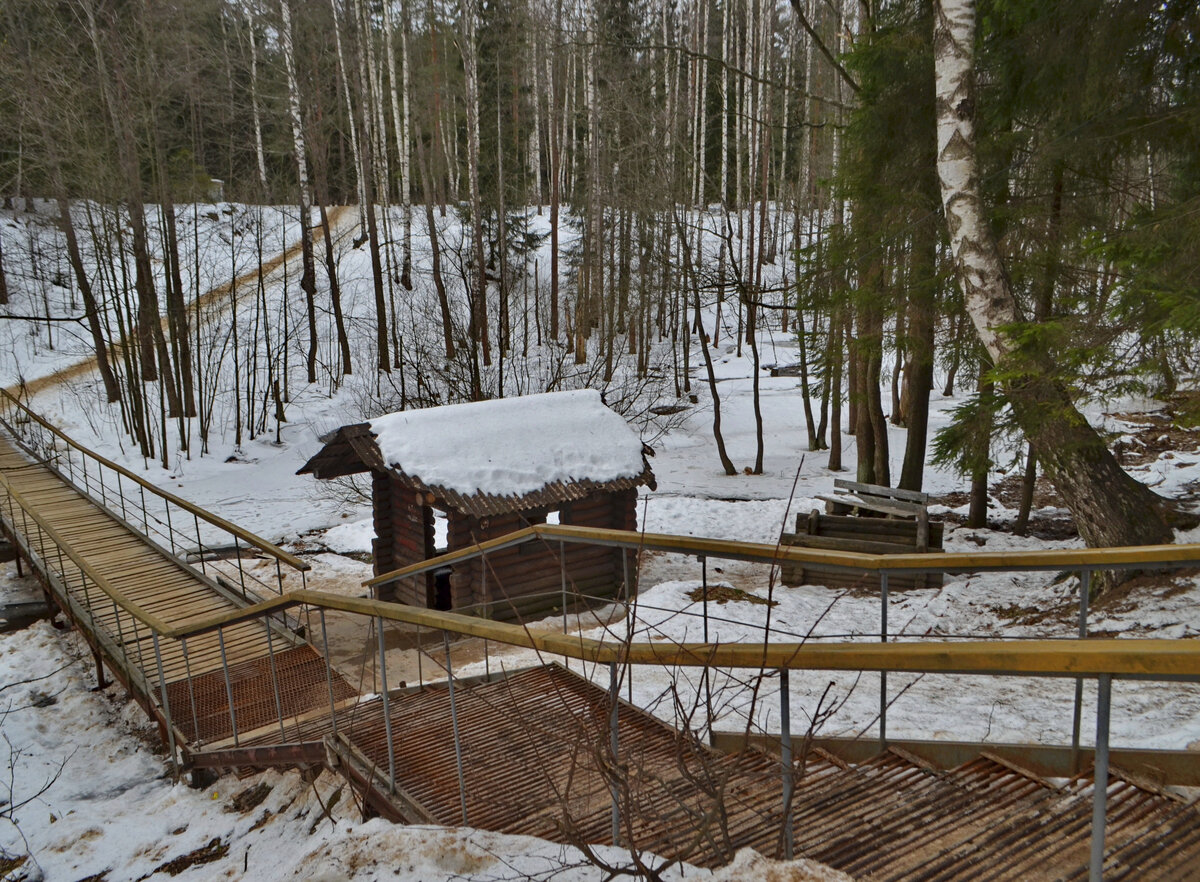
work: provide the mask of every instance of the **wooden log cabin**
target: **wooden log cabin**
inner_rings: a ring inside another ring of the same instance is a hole
[[[540,523],[557,523],[635,531],[638,486],[656,486],[646,457],[653,453],[594,390],[550,393],[400,412],[341,428],[322,439],[325,445],[297,472],[327,479],[362,473],[371,474],[374,527],[374,570],[377,575]],[[611,548],[537,541],[502,550],[435,572],[381,586],[379,598],[438,609],[470,612],[513,621],[560,607],[563,566],[571,594],[608,597],[632,593],[636,570],[631,552]]]

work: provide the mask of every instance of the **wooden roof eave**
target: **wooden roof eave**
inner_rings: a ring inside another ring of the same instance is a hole
[[[642,449],[643,471],[636,476],[600,482],[587,480],[568,482],[554,481],[530,493],[504,496],[484,493],[466,494],[438,485],[429,484],[395,466],[386,463],[368,423],[343,426],[331,435],[322,449],[305,463],[296,474],[311,474],[320,479],[329,479],[367,472],[386,472],[403,485],[430,498],[430,503],[438,507],[477,517],[485,517],[561,506],[598,492],[620,492],[644,485],[656,490],[656,482],[647,458],[653,451],[644,444]]]

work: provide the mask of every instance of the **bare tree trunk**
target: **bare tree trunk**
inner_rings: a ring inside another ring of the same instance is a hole
[[[907,426],[907,437],[898,488],[920,491],[922,487],[928,437],[930,395],[933,387],[934,357],[934,326],[937,287],[936,266],[937,239],[933,224],[938,222],[935,214],[919,221],[914,231],[909,280],[908,359],[905,370],[904,420]]]
[[[302,274],[300,284],[305,295],[308,324],[307,382],[316,383],[316,360],[318,345],[315,310],[315,267],[311,229],[311,210],[306,152],[301,114],[301,105],[291,30],[291,15],[290,0],[281,0],[282,25],[280,35],[288,81],[288,109],[293,138],[293,150],[297,168],[299,191],[299,219],[301,230],[302,254]]]
[[[1032,444],[1027,444],[1026,464],[1022,479],[1021,494],[1018,511],[1013,530],[1016,536],[1027,536],[1029,522],[1036,484],[1037,470],[1037,462],[1036,451]]]
[[[57,200],[60,217],[60,224],[65,236],[69,261],[72,267],[83,300],[85,315],[96,353],[97,362],[108,402],[120,401],[120,390],[110,364],[108,350],[100,320],[99,311],[91,284],[82,260],[68,200],[60,191]],[[0,302],[7,303],[7,290],[4,289],[2,259],[0,259],[0,294],[4,294]]]
[[[1022,320],[1000,254],[989,229],[980,193],[975,146],[976,97],[974,88],[975,6],[972,0],[940,0],[935,7],[934,41],[937,112],[937,165],[951,245],[968,312],[992,360],[1007,377],[1005,393],[1028,440],[1035,445],[1046,474],[1071,510],[1082,537],[1089,546],[1167,543],[1173,539],[1164,500],[1124,472],[1097,433],[1076,408],[1063,384],[1055,379],[1053,362],[1036,342],[1020,342],[1007,331]]]
[[[4,266],[2,243],[0,241],[0,305],[9,304],[9,294]],[[106,389],[109,388],[106,381]],[[109,401],[115,400],[110,397]],[[60,212],[62,207],[60,202]]]
[[[559,45],[556,40],[550,61],[550,102],[548,126],[549,148],[550,222],[550,297],[549,312],[550,324],[549,333],[551,341],[557,342],[559,335],[559,215],[561,192],[562,138],[558,117],[562,103],[562,76]],[[560,0],[556,4],[556,33],[561,31],[561,18],[562,4]]]
[[[180,264],[175,206],[169,194],[168,183],[164,177],[162,204],[166,234],[166,255],[169,268],[167,288],[167,307],[168,323],[175,360],[175,367],[180,377],[182,416],[193,417],[197,414],[191,363],[190,338]],[[180,439],[186,449],[186,438]]]
[[[422,182],[424,207],[431,252],[432,274],[440,306],[445,354],[447,360],[452,360],[455,356],[452,321],[445,284],[442,276],[439,238],[433,211],[434,197],[430,171],[424,148],[423,140],[418,126],[416,137],[417,159]]]
[[[476,33],[477,0],[460,0],[461,32],[460,46],[464,67],[467,121],[467,154],[472,232],[473,276],[471,341],[481,352],[484,367],[492,364],[488,331],[487,284],[482,218],[482,204],[479,173],[480,129]],[[473,390],[473,397],[480,398],[481,390],[477,388]]]
[[[412,254],[412,215],[410,169],[410,113],[409,96],[410,92],[407,30],[408,26],[408,10],[403,5],[400,11],[401,70],[402,76],[398,83],[393,39],[394,29],[390,3],[384,3],[385,42],[390,88],[390,95],[400,171],[400,199],[402,207],[403,233],[401,283],[405,289],[411,291],[413,287],[411,276]]]
[[[251,81],[251,101],[253,121],[255,136],[255,146],[261,198],[265,198],[268,191],[268,182],[265,162],[261,118],[258,95],[258,55],[254,21],[251,7],[248,3],[244,8],[250,45]]]
[[[842,379],[845,345],[845,323],[840,306],[835,306],[830,319],[832,340],[831,351],[832,364],[830,370],[831,375],[830,398],[830,416],[829,427],[830,433],[828,469],[834,471],[842,471],[842,432],[841,425]]]
[[[340,17],[337,0],[329,0],[333,17],[335,44],[338,74],[342,87],[342,96],[350,123],[348,130],[351,143],[352,160],[355,168],[360,218],[365,228],[366,222],[365,217],[367,198],[364,190],[367,170],[364,166],[363,157],[355,120],[355,111],[351,98],[348,73],[346,65],[341,34]],[[285,4],[289,0],[282,0]],[[290,21],[290,10],[288,16]]]
[[[981,359],[977,386],[981,406],[978,418],[980,422],[974,433],[974,449],[971,454],[972,466],[968,513],[966,525],[971,528],[986,528],[988,523],[988,478],[991,466],[990,453],[990,444],[993,426],[993,407],[995,399],[995,385],[984,378],[989,365]]]
[[[727,453],[721,427],[721,405],[709,343],[706,336],[701,329],[700,340],[700,347],[703,354],[709,390],[713,405],[713,432],[720,461],[727,477],[737,475],[737,470]],[[686,277],[685,281],[690,289],[696,314],[700,315],[701,307],[699,295],[699,287],[695,282],[689,244],[680,219],[676,218],[676,223],[684,252],[683,271]]]

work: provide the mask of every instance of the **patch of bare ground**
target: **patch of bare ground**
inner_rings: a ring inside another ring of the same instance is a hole
[[[214,837],[206,845],[171,860],[159,866],[150,874],[141,878],[145,879],[152,875],[164,872],[174,877],[193,867],[221,860],[228,852],[230,846],[217,837]]]
[[[1044,625],[1069,626],[1077,622],[1078,606],[1076,600],[1070,600],[1064,603],[1042,603],[1029,605],[1013,604],[989,607],[997,619],[1011,626],[1029,626]]]
[[[1200,390],[1173,395],[1160,411],[1136,413],[1118,412],[1105,415],[1137,428],[1113,445],[1113,450],[1122,466],[1127,468],[1145,465],[1156,461],[1168,452],[1200,452]]]
[[[706,600],[720,604],[724,604],[728,602],[747,602],[760,605],[778,606],[778,602],[751,594],[741,589],[725,585],[710,585],[706,588],[702,587],[686,592],[686,596],[695,602],[702,602]]]
[[[1026,534],[1037,539],[1060,541],[1078,538],[1078,530],[1072,518],[1050,483],[1040,476],[1036,481],[1034,500]],[[1010,509],[1015,509],[1019,507],[1022,477],[1014,473],[1003,478],[991,486],[989,496]],[[964,491],[953,491],[930,499],[931,504],[945,505],[950,508],[960,508],[969,504],[969,494]],[[966,517],[953,510],[936,516],[952,527],[963,527],[966,523]],[[1012,532],[1012,522],[989,519],[987,529],[1003,532]],[[979,544],[986,545],[986,538],[980,537]]]
[[[1132,611],[1138,607],[1142,599],[1147,595],[1166,598],[1186,592],[1191,589],[1195,579],[1200,575],[1200,568],[1189,568],[1139,573],[1132,578],[1104,592],[1092,602],[1092,609],[1113,614]]]

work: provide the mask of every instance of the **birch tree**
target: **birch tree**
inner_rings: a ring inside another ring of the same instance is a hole
[[[288,85],[288,107],[292,136],[293,150],[298,176],[298,194],[302,249],[302,275],[300,285],[305,295],[308,321],[307,382],[316,383],[316,362],[318,343],[315,313],[315,268],[311,227],[311,209],[305,141],[301,112],[301,103],[292,36],[292,20],[290,0],[281,0],[280,5],[282,20],[280,43],[283,52]]]
[[[1055,364],[1035,335],[1021,333],[1022,317],[995,240],[990,232],[981,195],[975,141],[976,99],[974,77],[976,12],[974,0],[941,0],[935,5],[934,46],[937,123],[937,171],[953,257],[968,314],[1004,388],[1005,394],[1025,435],[1036,448],[1046,475],[1066,502],[1086,543],[1093,547],[1166,543],[1173,539],[1167,502],[1124,472],[1097,433],[1078,410],[1063,383],[1056,378]]]

